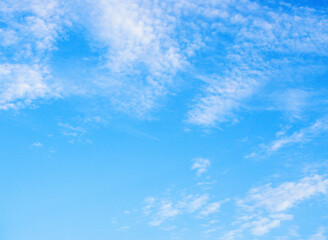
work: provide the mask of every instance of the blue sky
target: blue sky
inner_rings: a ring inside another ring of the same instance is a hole
[[[328,14],[327,1],[298,1],[206,0],[202,1],[168,0],[92,0],[0,0],[0,239],[9,240],[155,240],[239,240],[326,240],[328,236],[328,90]]]

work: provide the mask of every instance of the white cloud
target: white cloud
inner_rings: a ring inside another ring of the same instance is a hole
[[[42,0],[22,1],[13,0],[8,2],[1,2],[0,15],[2,20],[5,24],[0,30],[1,59],[0,70],[0,109],[5,110],[12,108],[17,109],[28,105],[39,99],[59,96],[60,87],[58,83],[53,83],[51,76],[47,67],[47,58],[46,53],[55,48],[55,43],[65,24],[69,23],[64,21],[63,12],[63,4],[56,0],[40,1]]]
[[[273,213],[277,213],[285,211],[292,207],[299,202],[309,198],[317,194],[326,194],[328,189],[328,179],[324,178],[324,176],[316,175],[312,177],[306,177],[297,182],[286,182],[276,187],[271,187],[271,184],[268,184],[261,187],[250,190],[248,197],[243,201],[251,203],[251,208],[263,208],[269,212]]]
[[[209,166],[210,168],[211,164],[210,160],[203,158],[197,158],[193,160],[193,165],[192,163],[191,169],[196,171],[197,176],[200,176],[207,171],[207,170]]]
[[[203,194],[205,195],[202,195],[198,197],[197,197],[193,200],[188,203],[188,208],[190,212],[194,212],[198,210],[206,204],[209,198],[208,194]]]
[[[287,145],[309,142],[319,135],[328,131],[328,118],[326,117],[322,117],[324,118],[319,119],[315,122],[309,126],[296,131],[289,135],[287,135],[283,132],[279,132],[278,137],[278,139],[274,140],[274,141],[267,145],[262,144],[259,149],[258,152],[254,152],[249,155],[248,157],[255,157],[262,154],[270,154],[279,150]]]
[[[249,76],[237,75],[235,72],[232,76],[224,78],[218,77],[218,79],[213,79],[205,90],[205,94],[198,99],[197,104],[193,107],[195,108],[188,113],[188,122],[195,124],[206,126],[214,126],[218,123],[227,121],[234,117],[234,112],[240,108],[240,101],[253,94],[258,83],[254,79],[247,77]]]
[[[228,232],[225,234],[224,235],[224,236],[219,239],[222,240],[233,240],[240,237],[242,234],[242,229],[235,229],[237,230],[232,230]]]
[[[328,238],[325,236],[326,230],[326,228],[324,227],[320,227],[315,234],[310,237],[309,240],[325,240]]]
[[[219,59],[225,63],[223,67],[216,67],[217,72],[208,73],[221,76],[215,77],[210,81],[205,81],[205,87],[200,97],[196,97],[194,106],[188,111],[187,119],[189,123],[210,127],[215,126],[220,123],[230,121],[236,121],[236,113],[242,110],[250,99],[271,79],[275,79],[277,73],[282,74],[281,70],[289,66],[293,66],[293,71],[297,71],[298,61],[302,61],[306,58],[308,65],[319,65],[317,60],[311,60],[311,56],[328,56],[328,48],[326,42],[328,38],[328,31],[324,27],[328,22],[323,12],[313,9],[288,5],[281,8],[272,9],[268,6],[263,6],[251,1],[230,2],[225,0],[222,4],[207,5],[207,9],[216,9],[226,13],[225,17],[217,18],[210,23],[214,35],[219,39],[222,34],[230,37],[233,44],[225,43],[225,49],[226,55],[222,55],[222,51],[218,53],[213,52],[217,57],[215,61]],[[302,107],[306,105],[300,95],[291,94],[286,107],[297,117]],[[208,65],[212,64],[209,60]]]
[[[221,206],[223,202],[221,201],[217,201],[219,202],[210,203],[212,204],[207,205],[205,209],[201,211],[201,215],[207,216],[218,211]]]
[[[143,213],[151,219],[149,224],[153,226],[159,226],[163,225],[166,221],[171,220],[173,221],[175,217],[182,215],[194,217],[198,219],[203,219],[217,212],[223,203],[229,201],[228,199],[221,201],[211,202],[211,197],[209,192],[209,188],[200,186],[197,184],[191,188],[187,188],[183,190],[172,193],[171,190],[166,193],[164,197],[161,198],[149,197],[145,199],[145,205],[143,208]],[[202,158],[196,158],[192,166],[192,170],[196,170],[199,176],[206,171],[206,170],[210,165],[210,160]],[[211,221],[211,219],[207,219],[206,221]]]
[[[206,206],[209,199],[209,197],[207,193],[200,195],[189,195],[181,197],[181,199],[177,199],[174,201],[166,198],[162,199],[157,199],[150,197],[145,200],[146,204],[143,209],[144,213],[153,219],[148,223],[153,226],[159,226],[165,221],[173,218],[179,215],[184,214],[191,214],[196,212]]]
[[[74,137],[76,137],[83,136],[86,132],[87,131],[83,128],[79,126],[75,127],[70,125],[71,124],[65,123],[59,123],[58,125],[63,129],[62,131],[63,135]]]
[[[169,198],[156,199],[152,197],[147,198],[145,201],[146,205],[142,208],[145,215],[151,217],[150,225],[155,226],[160,226],[166,221],[171,219],[172,220],[179,215],[190,215],[192,214],[196,216],[208,216],[212,214],[217,212],[223,203],[227,201],[209,202],[210,197],[208,193],[202,193],[204,194],[189,195],[173,200]]]
[[[160,74],[164,72],[174,71],[180,67],[183,59],[179,50],[179,46],[170,35],[174,31],[175,17],[167,14],[163,8],[164,4],[156,3],[151,1],[139,2],[126,0],[122,1],[113,0],[107,1],[100,0],[93,3],[97,11],[97,15],[94,23],[98,30],[99,38],[109,47],[108,51],[108,67],[114,72],[125,73],[127,69],[136,71],[135,64],[144,63],[152,74]]]
[[[251,232],[253,235],[260,236],[265,234],[269,232],[273,229],[279,227],[282,221],[290,220],[294,219],[292,215],[282,214],[278,214],[274,215],[270,215],[269,217],[259,217],[255,220],[248,223],[243,226],[251,228]]]
[[[295,56],[302,62],[302,54],[309,56],[309,65],[313,56],[327,56],[328,52],[327,42],[328,31],[325,27],[328,21],[322,11],[308,8],[288,6],[273,9],[251,1],[191,1],[177,0],[164,2],[148,0],[139,1],[125,0],[101,0],[93,1],[87,0],[71,3],[60,0],[43,0],[22,1],[14,0],[1,3],[0,15],[6,24],[0,31],[0,44],[4,51],[5,63],[10,64],[23,64],[31,66],[35,64],[47,65],[50,51],[56,48],[56,41],[64,35],[65,27],[75,24],[92,34],[88,37],[89,43],[101,55],[98,59],[102,66],[97,78],[87,81],[86,85],[91,86],[98,95],[109,97],[114,108],[142,116],[159,105],[159,99],[171,93],[173,88],[179,84],[176,73],[187,71],[194,79],[199,75],[204,85],[195,99],[195,103],[187,114],[187,119],[189,123],[205,126],[214,126],[219,123],[237,120],[236,113],[244,108],[247,103],[271,77],[283,67],[295,61]],[[286,107],[297,116],[303,105],[300,95],[291,94]],[[195,60],[194,53],[203,48],[205,55],[209,52],[211,56],[205,59],[201,53]],[[206,71],[199,65],[197,61],[207,63]]]
[[[280,183],[275,185],[271,183],[250,189],[247,193],[244,198],[236,201],[237,208],[236,212],[240,214],[232,223],[234,229],[222,235],[221,239],[228,240],[239,239],[243,239],[244,235],[252,235],[258,237],[262,236],[281,226],[284,222],[293,220],[294,216],[291,211],[300,204],[328,194],[328,179],[326,175],[313,174],[294,181]],[[181,223],[177,224],[177,216],[187,218],[193,217],[199,221],[204,221],[203,227],[207,228],[203,234],[207,234],[222,230],[222,226],[213,226],[221,219],[212,214],[218,213],[223,203],[230,201],[229,199],[218,201],[211,201],[212,197],[208,188],[200,189],[196,184],[196,188],[186,189],[174,192],[171,188],[165,193],[165,197],[159,198],[151,197],[146,199],[143,213],[150,219],[149,224],[153,226],[164,227],[169,223],[166,222],[174,223],[175,228],[179,228]],[[321,229],[309,239],[325,239],[324,234],[324,230]],[[299,236],[293,231],[288,235],[293,236]],[[192,195],[191,192],[198,192]]]
[[[32,144],[34,147],[41,147],[44,145],[40,142],[36,142]]]
[[[7,39],[2,44],[9,53],[13,48],[23,51],[18,55],[14,55],[16,60],[18,56],[22,60],[30,57],[31,59],[39,58],[41,54],[55,48],[55,44],[59,34],[63,31],[63,27],[70,24],[69,20],[63,15],[67,14],[66,10],[67,4],[59,0],[45,0],[47,1],[35,0],[29,1],[25,0],[17,1],[19,0],[14,0],[7,3],[3,3],[2,10],[0,13],[7,26],[0,31],[0,38]]]
[[[186,65],[186,48],[189,52],[193,52],[193,48],[198,48],[195,44],[191,44],[192,40],[182,41],[186,46],[182,46],[181,41],[183,34],[177,32],[177,24],[181,24],[179,17],[172,12],[172,3],[168,2],[147,1],[113,0],[108,1],[98,0],[87,6],[94,10],[87,13],[90,19],[89,24],[89,28],[93,35],[95,41],[106,49],[105,60],[104,64],[108,70],[103,81],[98,81],[95,83],[109,91],[109,95],[113,105],[117,108],[124,111],[130,111],[142,115],[153,108],[156,104],[157,100],[168,93],[168,89],[173,83],[172,77]]]
[[[12,108],[17,109],[25,106],[31,104],[32,101],[37,99],[58,96],[59,89],[56,85],[52,85],[49,81],[49,75],[46,69],[36,64],[35,65],[17,64],[2,64],[0,67],[0,109],[5,110]]]
[[[158,226],[162,224],[162,222],[166,220],[167,219],[172,218],[180,214],[180,211],[171,205],[173,204],[169,202],[162,202],[159,207],[158,211],[153,218],[153,220],[148,223],[153,226]]]
[[[300,89],[288,89],[278,93],[274,94],[273,99],[275,102],[275,109],[283,111],[290,117],[293,118],[301,118],[301,115],[305,108],[308,106],[311,93],[307,91]]]
[[[325,176],[317,175],[309,177],[305,177],[295,182],[286,182],[281,184],[276,187],[272,187],[270,183],[263,186],[251,189],[246,197],[237,203],[240,205],[245,212],[244,216],[240,218],[242,224],[239,229],[239,232],[245,231],[246,229],[250,230],[251,234],[259,236],[263,235],[280,226],[282,221],[293,220],[293,215],[287,213],[287,211],[294,207],[301,202],[322,194],[326,195],[328,191],[328,180]]]

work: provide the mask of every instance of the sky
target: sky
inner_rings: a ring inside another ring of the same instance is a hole
[[[265,240],[328,240],[328,3],[323,0],[202,0],[0,0],[0,240]]]

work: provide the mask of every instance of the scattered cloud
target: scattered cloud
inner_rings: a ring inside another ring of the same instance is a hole
[[[166,219],[172,218],[180,214],[180,212],[177,208],[173,207],[171,202],[162,202],[158,208],[158,211],[153,218],[149,223],[150,225],[154,226],[158,226],[162,224]]]
[[[83,136],[86,132],[87,131],[83,128],[78,126],[76,127],[72,126],[67,123],[60,123],[58,124],[61,128],[62,126],[62,131],[63,135],[73,137],[78,137]]]
[[[315,234],[310,237],[309,240],[325,240],[328,238],[325,235],[325,234],[327,230],[325,227],[320,227]]]
[[[250,189],[244,198],[239,199],[235,201],[235,206],[239,216],[231,223],[236,228],[222,235],[222,239],[239,239],[248,234],[259,237],[267,234],[272,230],[281,226],[282,222],[294,220],[294,216],[290,211],[301,203],[319,196],[328,194],[328,180],[326,175],[313,174],[302,178],[296,181],[284,182],[275,185],[270,183]],[[176,226],[177,221],[175,221],[178,216],[190,216],[201,221],[206,221],[204,225],[206,228],[204,234],[214,233],[221,228],[212,225],[219,220],[210,215],[219,212],[223,203],[230,202],[228,198],[218,201],[211,201],[212,197],[208,188],[200,188],[197,184],[195,187],[175,192],[170,191],[166,192],[165,197],[150,197],[145,200],[145,204],[143,210],[144,215],[150,218],[149,224],[152,226],[165,227],[165,223],[174,221]],[[323,236],[323,230],[320,230],[315,236]]]
[[[328,31],[322,27],[328,22],[323,12],[314,9],[287,5],[279,6],[274,9],[268,6],[263,6],[256,2],[248,1],[237,2],[233,1],[207,6],[208,10],[213,10],[226,13],[220,17],[211,18],[210,26],[214,36],[220,39],[222,35],[228,37],[231,41],[223,45],[226,55],[222,55],[222,50],[214,60],[224,61],[224,67],[216,63],[215,72],[207,72],[208,76],[215,75],[220,77],[207,77],[213,80],[205,80],[202,92],[196,99],[187,116],[187,122],[207,127],[212,127],[223,122],[236,121],[238,118],[235,113],[242,111],[251,99],[258,96],[259,90],[272,80],[276,79],[277,74],[282,75],[282,71],[292,66],[293,71],[297,71],[299,62],[306,61],[310,65],[318,66],[318,61],[312,56],[327,56],[328,49],[324,39],[328,39]],[[303,92],[295,91],[286,92],[289,98],[285,104],[284,112],[287,108],[294,117],[298,117],[307,100]]]
[[[252,78],[247,79],[249,76],[238,75],[234,72],[231,77],[223,78],[219,77],[210,82],[208,87],[204,90],[205,94],[198,99],[196,104],[193,109],[188,114],[188,122],[195,124],[207,126],[215,126],[219,122],[223,122],[235,117],[234,116],[233,111],[240,109],[240,101],[249,96],[253,93],[255,88],[258,83]]]
[[[299,202],[309,198],[317,194],[326,194],[328,189],[328,180],[324,176],[317,175],[310,177],[306,177],[302,179],[297,182],[286,182],[276,187],[271,187],[271,183],[257,188],[253,188],[249,193],[246,199],[241,202],[245,203],[252,203],[250,208],[263,208],[267,211],[271,213],[279,213],[287,210],[292,207]]]
[[[198,78],[202,84],[187,115],[187,121],[192,124],[211,127],[223,122],[238,120],[237,113],[245,108],[249,100],[256,96],[260,89],[285,67],[290,66],[296,69],[298,63],[306,60],[307,65],[320,64],[313,60],[327,55],[328,30],[324,27],[328,22],[325,11],[283,4],[275,8],[252,1],[225,1],[217,2],[209,0],[200,2],[179,0],[165,2],[151,1],[111,0],[83,1],[73,4],[60,0],[42,0],[22,1],[15,0],[8,2],[2,2],[0,13],[3,24],[0,31],[1,64],[3,68],[10,66],[30,69],[39,74],[38,85],[34,85],[28,76],[24,81],[30,88],[23,94],[14,94],[10,97],[0,99],[2,109],[16,108],[27,105],[38,99],[53,97],[66,89],[57,87],[64,83],[57,79],[52,81],[57,84],[50,84],[51,74],[43,69],[51,69],[50,52],[56,49],[57,41],[65,36],[67,29],[79,28],[87,32],[88,44],[99,53],[97,74],[96,78],[87,80],[85,84],[92,87],[94,94],[108,98],[115,109],[132,113],[136,116],[143,116],[157,108],[163,97],[172,94],[181,81],[176,73],[187,73],[194,78]],[[288,99],[285,108],[298,117],[307,100],[302,91],[287,91]],[[13,76],[0,89],[0,93],[10,91],[11,83],[17,83],[17,77]],[[203,53],[211,52],[211,57],[203,58]],[[206,70],[198,63],[206,61]]]
[[[162,198],[157,199],[152,197],[146,199],[145,202],[146,204],[143,209],[144,214],[151,218],[150,225],[155,226],[160,226],[166,221],[171,219],[172,220],[176,217],[180,215],[190,215],[196,218],[203,217],[207,217],[212,214],[217,213],[222,204],[229,200],[214,202],[209,202],[210,198],[209,194],[205,192],[206,193],[192,195],[192,194],[187,195],[183,194],[179,197],[181,198],[173,200],[169,198]]]
[[[202,188],[197,184],[191,188],[187,188],[172,194],[172,192],[167,192],[166,197],[161,198],[149,197],[145,199],[145,205],[143,208],[143,213],[151,219],[149,224],[153,226],[161,226],[167,221],[172,220],[176,217],[182,215],[189,215],[195,218],[208,220],[209,216],[218,212],[222,204],[230,200],[226,199],[221,201],[212,202],[210,193],[208,188]],[[196,170],[201,176],[210,165],[210,160],[202,158],[196,158],[192,166],[192,170]]]
[[[38,0],[26,1],[2,1],[0,13],[1,18],[0,39],[0,110],[18,109],[31,104],[38,99],[58,97],[60,93],[60,84],[53,81],[48,66],[46,53],[54,49],[56,41],[63,30],[63,26],[70,23],[63,18],[65,4],[56,0],[52,0],[42,1]]]
[[[261,236],[268,233],[273,229],[279,227],[283,221],[290,221],[295,217],[287,212],[298,204],[321,194],[327,195],[328,189],[328,180],[325,176],[319,175],[315,175],[313,176],[305,177],[295,182],[285,182],[273,188],[271,183],[250,190],[245,198],[238,201],[238,204],[244,212],[239,221],[240,226],[239,228],[227,233],[233,240],[237,233],[240,237],[247,229],[252,235]]]
[[[34,147],[38,147],[36,148],[41,147],[44,145],[40,142],[36,142],[31,145]]]
[[[183,39],[183,32],[177,32],[178,25],[182,24],[180,17],[175,14],[172,9],[174,2],[138,1],[132,1],[128,0],[122,1],[114,0],[108,1],[98,0],[89,5],[93,10],[87,13],[90,18],[88,25],[95,41],[104,48],[106,52],[103,64],[108,71],[104,76],[103,81],[98,81],[95,83],[107,91],[114,107],[124,111],[131,111],[141,116],[156,106],[156,103],[159,98],[168,94],[170,86],[174,85],[172,77],[186,65],[186,55],[185,50],[187,47],[190,53],[194,47],[190,45],[193,40]]]
[[[199,177],[204,173],[207,171],[208,167],[212,166],[211,165],[211,164],[210,160],[203,158],[197,158],[193,160],[193,165],[192,163],[191,169],[196,171],[197,176],[199,176]]]
[[[273,229],[279,227],[282,221],[292,220],[293,216],[292,215],[284,214],[275,214],[267,217],[258,217],[257,219],[250,222],[244,225],[244,227],[251,228],[250,230],[253,235],[260,236],[265,234],[269,232]]]
[[[308,106],[310,102],[311,92],[300,89],[288,89],[278,93],[273,94],[273,100],[275,103],[275,109],[283,111],[292,119],[299,119],[302,117],[302,113]]]
[[[32,65],[22,64],[0,64],[0,109],[4,110],[21,108],[31,104],[33,100],[45,98],[55,97],[59,97],[59,87],[48,82],[50,77],[48,72],[46,68],[43,68],[37,64]]]
[[[67,4],[60,0],[47,0],[43,1],[39,0],[34,0],[30,1],[24,0],[15,0],[8,2],[1,2],[2,6],[0,12],[4,26],[0,32],[0,38],[4,38],[2,45],[9,60],[23,61],[40,60],[44,53],[55,48],[56,41],[63,30],[64,26],[70,25],[70,21],[65,17]],[[20,50],[20,52],[14,52],[14,50]],[[10,55],[12,54],[19,54],[17,55]]]
[[[212,203],[208,205],[207,206],[206,208],[202,210],[200,214],[206,216],[207,216],[218,211],[223,203],[227,201],[227,200],[223,201],[220,201]]]
[[[265,144],[260,145],[260,149],[256,152],[251,153],[248,157],[254,157],[265,154],[271,154],[275,152],[288,145],[308,142],[312,140],[319,135],[328,131],[328,117],[324,117],[319,119],[315,122],[309,126],[296,131],[289,135],[286,135],[285,132],[280,132],[277,134],[278,138],[269,144],[267,145],[263,145]]]

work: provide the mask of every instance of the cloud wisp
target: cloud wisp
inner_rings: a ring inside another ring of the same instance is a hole
[[[324,235],[326,235],[325,233],[327,232],[327,228],[323,227],[319,227],[321,228],[318,228],[317,232],[310,237],[309,240],[325,240],[328,238]]]
[[[328,179],[326,175],[315,173],[308,173],[305,177],[292,181],[273,183],[272,182],[252,188],[243,197],[239,197],[232,201],[228,198],[217,201],[210,201],[215,197],[208,188],[200,188],[198,184],[191,188],[186,188],[181,191],[172,191],[172,189],[165,192],[164,197],[149,197],[145,199],[143,213],[149,221],[150,226],[158,227],[163,230],[174,226],[175,231],[184,228],[179,219],[190,218],[197,220],[202,227],[204,236],[210,233],[221,232],[221,238],[226,240],[243,239],[247,236],[255,237],[259,239],[269,236],[270,232],[282,226],[284,222],[292,222],[296,216],[293,210],[297,209],[300,204],[304,205],[309,202],[328,195]],[[225,216],[227,209],[230,215],[233,213],[237,214],[229,221],[225,218],[222,223],[220,215]],[[317,233],[313,235],[313,239],[324,237],[324,232],[321,228]],[[216,225],[218,221],[222,225]],[[227,225],[223,228],[223,222]],[[228,201],[230,208],[226,205]],[[223,203],[225,206],[222,210]]]
[[[328,180],[325,176],[319,175],[314,175],[312,176],[306,177],[294,182],[284,182],[274,188],[271,183],[250,190],[245,198],[238,201],[238,205],[242,209],[244,213],[239,220],[240,227],[227,233],[226,236],[229,239],[239,239],[246,231],[255,236],[261,236],[267,234],[273,229],[279,227],[283,221],[291,221],[294,217],[289,211],[300,203],[315,197],[321,194],[327,195],[328,189]]]
[[[220,5],[210,6],[209,9],[227,13],[222,16],[217,16],[210,25],[216,38],[220,39],[221,35],[228,36],[233,44],[225,44],[226,54],[216,58],[225,61],[224,67],[218,69],[218,72],[210,72],[205,83],[205,87],[188,114],[187,121],[191,123],[207,127],[212,127],[223,122],[239,120],[236,114],[246,107],[248,101],[257,94],[262,87],[275,78],[276,74],[281,74],[281,70],[293,65],[296,70],[299,61],[305,61],[316,66],[317,61],[313,60],[312,56],[327,56],[328,52],[327,45],[324,43],[328,37],[328,31],[322,27],[326,24],[328,20],[322,12],[314,9],[289,6],[281,6],[275,9],[250,1],[244,1],[237,4],[234,1]]]
[[[215,215],[215,213],[219,212],[221,205],[230,200],[226,199],[219,201],[211,201],[212,198],[209,192],[209,188],[200,188],[198,184],[191,188],[187,188],[183,190],[175,192],[174,195],[168,191],[169,197],[157,198],[153,197],[149,197],[145,199],[145,205],[143,208],[143,214],[150,218],[149,225],[154,226],[161,227],[164,225],[174,221],[178,216],[187,216],[204,221],[209,221],[211,215]],[[202,158],[194,159],[194,162],[191,168],[192,170],[196,170],[196,174],[199,178],[200,175],[205,173],[205,171],[210,165],[210,160]]]
[[[56,48],[55,44],[65,25],[69,25],[69,21],[63,17],[66,4],[56,0],[38,1],[40,0],[27,1],[19,1],[1,2],[1,8],[0,13],[1,19],[4,23],[0,30],[0,49],[1,53],[0,62],[0,109],[5,110],[22,108],[31,104],[38,99],[58,97],[61,91],[60,84],[52,79],[47,62],[47,54]]]
[[[211,163],[209,159],[203,158],[197,158],[193,160],[193,165],[192,163],[191,169],[196,171],[197,175],[198,176],[200,177],[201,175],[207,171],[207,170],[211,165]]]
[[[186,115],[187,123],[207,127],[214,127],[221,123],[238,121],[238,114],[248,105],[248,101],[258,97],[259,89],[276,78],[283,69],[290,67],[297,71],[299,64],[306,61],[308,66],[319,66],[320,60],[328,55],[327,41],[328,37],[326,12],[322,9],[314,9],[283,4],[273,8],[268,5],[251,1],[223,1],[217,2],[208,0],[203,2],[178,0],[163,2],[148,0],[141,1],[115,0],[79,1],[75,4],[69,4],[59,0],[20,1],[2,2],[0,13],[3,24],[0,30],[1,47],[0,72],[0,99],[1,109],[19,108],[30,104],[38,99],[58,97],[60,95],[73,94],[61,85],[72,85],[53,78],[51,72],[50,53],[57,48],[57,41],[72,32],[81,30],[86,36],[87,43],[97,54],[95,71],[97,76],[92,79],[84,79],[80,85],[72,87],[78,89],[87,86],[91,94],[107,98],[111,103],[112,108],[141,117],[158,108],[162,99],[166,96],[175,94],[177,87],[188,83],[189,79],[180,79],[179,74],[186,74],[199,81],[196,90],[190,94],[194,100],[189,104],[190,108]],[[297,105],[296,100],[303,100],[300,92],[293,92],[288,106],[293,115],[297,116],[304,103]],[[81,90],[75,94],[87,93]]]
[[[309,126],[307,127],[301,128],[300,130],[296,131],[289,135],[284,134],[284,132],[280,134],[279,135],[278,139],[277,139],[266,145],[262,144],[260,145],[259,150],[252,153],[248,156],[246,157],[255,157],[265,155],[269,155],[280,150],[281,149],[289,145],[296,144],[300,144],[308,142],[312,140],[316,137],[323,133],[326,133],[328,130],[328,117],[324,117],[319,119]]]

